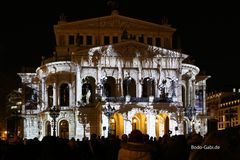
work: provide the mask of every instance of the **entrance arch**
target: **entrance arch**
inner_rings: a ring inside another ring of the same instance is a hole
[[[61,122],[60,120],[59,127],[59,137],[65,139],[69,139],[69,124],[67,120],[62,120]]]
[[[112,119],[110,120],[110,124],[111,130],[114,130],[115,131],[115,135],[118,136],[122,136],[124,133],[124,119],[122,114],[120,113],[116,113],[111,117]]]
[[[132,121],[132,130],[136,129],[140,130],[143,134],[146,134],[147,132],[147,125],[146,121],[147,123],[147,119],[145,115],[146,114],[141,113],[137,113],[133,116]]]
[[[156,136],[156,137],[160,137],[160,136],[162,137],[163,135],[168,133],[169,131],[169,118],[167,114],[165,113],[160,113],[162,114],[158,114],[156,117],[155,122],[156,126],[155,124]]]

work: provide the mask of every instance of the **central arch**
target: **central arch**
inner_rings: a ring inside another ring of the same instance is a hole
[[[136,129],[140,130],[143,134],[146,134],[147,132],[147,122],[146,124],[147,120],[146,115],[142,113],[137,113],[133,116],[132,121],[132,130]]]
[[[169,118],[167,113],[161,113],[157,115],[155,121],[156,125],[155,123],[156,137],[160,137],[160,136],[162,137],[163,135],[168,133],[169,131]]]

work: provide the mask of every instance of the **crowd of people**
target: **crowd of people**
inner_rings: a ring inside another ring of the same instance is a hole
[[[107,138],[98,136],[95,134],[91,135],[90,139],[86,138],[82,140],[72,138],[70,139],[64,139],[52,136],[46,136],[41,141],[36,138],[32,139],[18,139],[13,143],[9,143],[5,140],[0,140],[0,160],[14,160],[18,159],[31,160],[211,160],[240,160],[240,127],[234,127],[236,128],[231,128],[221,131],[214,131],[207,134],[204,137],[196,133],[192,133],[188,135],[174,135],[166,134],[162,137],[156,138],[143,133],[139,130],[134,130],[128,135],[125,134],[119,137],[110,134]]]

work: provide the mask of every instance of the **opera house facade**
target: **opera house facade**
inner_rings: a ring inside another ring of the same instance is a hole
[[[190,56],[173,48],[173,35],[177,30],[167,23],[157,24],[120,15],[115,9],[111,15],[70,22],[68,22],[64,16],[61,16],[57,24],[53,26],[55,35],[56,44],[55,52],[51,56],[43,58],[41,64],[34,73],[17,73],[21,78],[22,90],[24,97],[24,102],[21,108],[24,128],[22,133],[24,138],[33,138],[37,137],[41,140],[44,136],[52,135],[64,138],[72,138],[81,139],[85,137],[89,137],[92,133],[106,137],[111,134],[121,137],[124,134],[128,134],[134,129],[139,129],[145,134],[157,138],[166,134],[176,135],[183,134],[187,134],[194,131],[203,135],[207,132],[207,121],[204,116],[206,111],[205,104],[205,99],[206,81],[210,76],[200,75],[200,70],[197,66],[183,62]]]

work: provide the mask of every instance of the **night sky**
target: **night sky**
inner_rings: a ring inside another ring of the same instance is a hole
[[[207,82],[207,91],[229,90],[230,91],[234,88],[240,88],[239,71],[240,54],[239,50],[240,46],[239,40],[240,34],[240,15],[236,4],[212,4],[196,2],[193,4],[182,4],[169,1],[168,3],[154,0],[142,1],[130,0],[119,0],[118,5],[119,14],[121,15],[156,23],[160,23],[163,16],[167,17],[170,24],[177,29],[175,37],[180,37],[180,43],[174,47],[181,46],[182,52],[189,55],[195,62],[194,64],[211,77]],[[0,52],[1,56],[0,61],[0,72],[1,76],[0,83],[0,99],[1,105],[4,100],[4,96],[10,91],[17,88],[18,82],[17,72],[19,72],[21,67],[39,67],[42,56],[50,56],[54,50],[55,40],[53,30],[53,25],[57,23],[60,15],[64,13],[68,21],[71,21],[110,15],[110,8],[107,4],[107,0],[88,0],[86,1],[74,1],[76,2],[66,1],[65,3],[58,1],[55,2],[51,1],[38,3],[36,0],[31,3],[17,2],[8,1],[1,5],[0,12]]]

